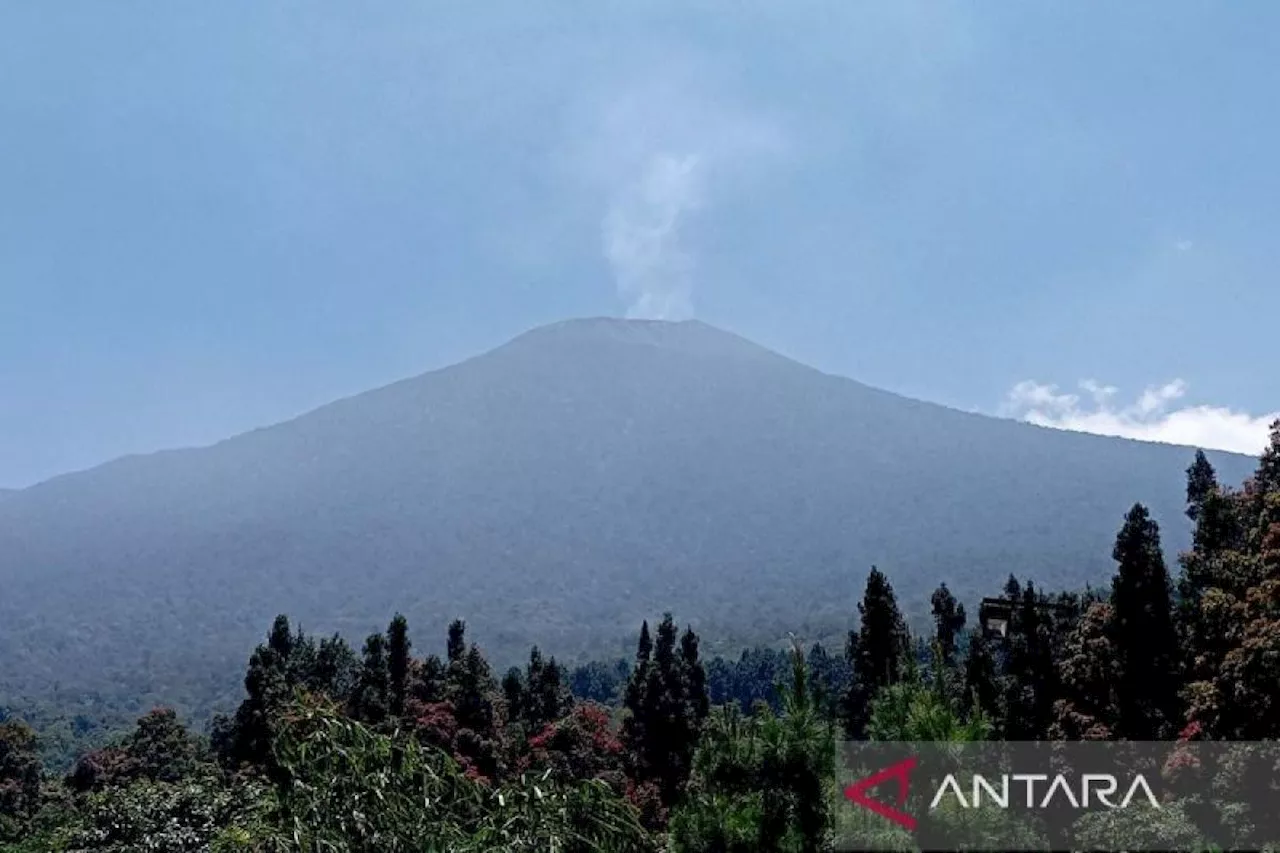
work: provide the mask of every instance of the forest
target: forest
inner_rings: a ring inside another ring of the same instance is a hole
[[[838,649],[794,638],[786,649],[755,648],[735,658],[707,658],[698,635],[669,614],[638,627],[634,657],[567,668],[533,647],[524,666],[496,673],[460,619],[447,627],[446,654],[415,655],[407,619],[397,614],[357,650],[338,636],[310,637],[281,615],[248,660],[242,703],[203,734],[189,731],[171,708],[151,709],[130,731],[80,755],[65,770],[45,766],[38,730],[15,718],[0,724],[0,852],[47,851],[589,851],[705,853],[819,853],[850,842],[882,845],[889,830],[840,805],[835,745],[842,741],[1167,741],[1171,757],[1163,772],[1187,772],[1177,750],[1192,742],[1262,740],[1280,737],[1280,426],[1277,421],[1254,474],[1239,486],[1223,484],[1202,452],[1187,468],[1186,511],[1195,539],[1171,571],[1163,556],[1158,525],[1141,503],[1117,520],[1114,578],[1106,589],[1050,590],[1014,576],[992,593],[1008,622],[993,632],[942,583],[932,595],[932,631],[910,632],[889,577],[873,568],[858,606],[857,626]],[[1267,841],[1267,816],[1246,803],[1208,804],[1189,794],[1139,817],[1086,816],[1073,826],[1069,849],[1131,849],[1156,839],[1167,849],[1256,849]],[[1028,850],[1046,844],[1043,829],[1030,819],[1023,828]]]

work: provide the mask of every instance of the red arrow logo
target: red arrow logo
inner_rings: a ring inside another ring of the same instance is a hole
[[[913,756],[849,785],[844,791],[844,796],[852,802],[904,827],[909,831],[916,830],[916,820],[909,814],[899,809],[907,800],[910,782],[909,775],[919,760]],[[867,791],[890,779],[897,779],[898,785],[897,808],[870,798]]]

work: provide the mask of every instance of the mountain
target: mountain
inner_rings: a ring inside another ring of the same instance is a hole
[[[1011,571],[1055,589],[1109,582],[1111,545],[1125,510],[1136,500],[1150,505],[1173,552],[1188,540],[1182,505],[1190,449],[1058,431],[947,409],[827,375],[702,323],[577,320],[539,328],[477,358],[323,407],[299,418],[203,448],[131,457],[21,490],[0,503],[0,699],[123,695],[195,708],[234,700],[247,654],[278,612],[288,612],[312,632],[341,631],[355,641],[404,611],[420,648],[441,646],[446,623],[459,615],[499,665],[525,654],[533,641],[561,656],[628,654],[639,621],[670,609],[724,648],[786,635],[831,636],[850,625],[869,565],[884,568],[910,611],[922,613],[933,586],[944,579],[966,602],[998,591]],[[1223,481],[1236,483],[1252,471],[1253,459],[1212,453]]]

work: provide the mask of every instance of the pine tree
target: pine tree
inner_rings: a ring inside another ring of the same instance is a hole
[[[851,630],[847,633],[844,653],[849,676],[844,692],[839,701],[839,716],[846,738],[857,739],[864,736],[866,722],[869,717],[870,696],[859,676],[858,662],[860,658],[860,636],[858,630]]]
[[[364,645],[362,661],[352,706],[352,715],[358,720],[376,725],[386,721],[390,711],[390,676],[388,662],[386,637],[379,632],[368,636]]]
[[[290,692],[289,659],[295,645],[287,617],[281,614],[276,617],[265,644],[259,644],[250,657],[244,681],[246,696],[231,719],[223,717],[216,721],[211,741],[215,751],[224,763],[233,767],[246,764],[262,767],[267,765],[271,748],[271,717]]]
[[[816,700],[828,716],[835,718],[840,717],[842,700],[851,680],[851,672],[846,658],[842,655],[833,655],[820,643],[814,643],[806,657],[811,675],[812,690]]]
[[[472,643],[463,655],[448,665],[445,691],[447,700],[452,704],[458,729],[455,744],[458,759],[484,778],[493,778],[499,771],[501,746],[498,739],[496,708],[498,698],[498,686],[492,677],[489,665],[479,647]]]
[[[994,724],[999,726],[1001,719],[1000,692],[996,663],[988,640],[980,627],[969,633],[964,666],[963,689],[965,710],[971,714],[975,711],[980,713]]]
[[[958,640],[964,629],[966,622],[966,616],[963,605],[958,602],[943,582],[931,596],[932,613],[935,624],[935,639],[943,666],[949,668],[955,665]]]
[[[892,586],[883,574],[873,567],[869,575],[863,600],[859,607],[861,622],[859,637],[859,659],[857,663],[860,678],[874,690],[898,680],[905,657],[910,651],[910,637],[898,607]]]
[[[1112,640],[1116,652],[1120,678],[1116,689],[1119,709],[1118,734],[1130,740],[1159,740],[1173,733],[1180,717],[1177,698],[1178,672],[1176,653],[1178,641],[1173,620],[1169,578],[1161,549],[1158,526],[1142,504],[1135,504],[1126,516],[1112,553],[1119,567],[1112,584]]]
[[[525,718],[525,710],[526,694],[523,675],[518,667],[510,667],[502,680],[501,687],[509,721],[520,724]]]
[[[645,687],[648,681],[653,647],[647,620],[642,623],[637,648],[636,661],[627,684],[624,699],[624,707],[627,713],[623,726],[623,737],[629,748],[634,759],[638,765],[642,759],[643,746],[649,738],[645,730],[647,718],[644,712]]]
[[[847,736],[857,738],[863,735],[871,701],[882,688],[900,680],[903,665],[911,652],[911,639],[899,610],[892,587],[883,573],[873,566],[867,580],[863,599],[859,606],[861,624],[856,634],[851,632],[846,649],[852,672],[851,683],[844,702],[844,722]]]
[[[1215,471],[1202,450],[1197,450],[1192,464],[1187,469],[1186,514],[1194,523],[1199,517],[1205,500],[1218,489]]]
[[[359,668],[359,660],[344,638],[335,633],[332,637],[322,640],[317,648],[314,666],[306,687],[314,692],[322,693],[338,703],[348,702],[355,687]]]
[[[680,664],[682,672],[683,692],[689,708],[689,717],[694,723],[694,729],[699,728],[709,713],[709,699],[707,691],[707,676],[699,654],[699,639],[689,626],[681,637]]]
[[[677,629],[670,614],[666,614],[656,630],[653,659],[644,687],[643,713],[646,719],[647,741],[644,745],[645,763],[650,769],[652,778],[658,783],[664,805],[668,806],[674,801],[678,780],[680,753],[684,744],[677,741],[676,732],[677,704],[679,700],[676,658]]]
[[[391,715],[397,718],[403,716],[407,697],[411,642],[408,637],[407,621],[403,615],[397,613],[389,625],[387,632],[387,644],[389,687],[389,708]]]
[[[1054,702],[1058,699],[1058,673],[1055,665],[1053,643],[1053,621],[1046,615],[1051,603],[1029,581],[1024,587],[1011,577],[1005,592],[1012,597],[1011,618],[1006,637],[1004,655],[1004,736],[1012,740],[1037,740],[1045,737],[1052,722]]]
[[[286,661],[290,658],[294,642],[288,618],[285,614],[280,614],[275,619],[271,630],[269,634],[267,646],[276,656],[281,661]]]
[[[446,698],[447,666],[438,655],[430,654],[415,668],[410,678],[409,693],[417,703],[428,704],[442,701]]]
[[[677,800],[687,779],[702,723],[708,708],[705,671],[698,657],[698,640],[690,628],[677,647],[677,628],[669,612],[658,627],[655,641],[650,641],[646,623],[641,632],[636,667],[627,690],[627,715],[624,720],[623,739],[632,757],[634,778],[656,784],[664,807],[669,807]]]
[[[459,726],[477,731],[491,732],[493,724],[493,710],[492,699],[494,688],[489,666],[479,648],[472,644],[460,659],[449,665],[447,695],[454,705]]]
[[[553,658],[545,662],[539,650],[535,645],[531,650],[529,663],[523,680],[524,690],[520,718],[527,726],[529,731],[536,733],[549,724],[565,716],[570,710],[572,699],[566,686],[563,670]]]
[[[457,619],[450,624],[448,631],[446,660],[451,664],[461,661],[467,650],[465,636],[465,621]]]

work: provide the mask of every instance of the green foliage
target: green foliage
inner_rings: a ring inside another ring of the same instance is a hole
[[[643,624],[633,667],[623,660],[566,670],[534,646],[523,670],[512,668],[500,685],[460,619],[449,626],[445,657],[414,658],[404,616],[368,638],[360,658],[337,636],[317,642],[280,616],[248,661],[243,703],[212,732],[212,753],[167,709],[152,710],[112,743],[86,753],[64,780],[41,776],[37,741],[24,725],[0,721],[0,852],[177,850],[253,853],[396,853],[400,851],[679,851],[683,853],[817,853],[840,841],[910,848],[911,838],[855,809],[835,810],[834,729],[892,742],[968,742],[991,739],[1154,737],[1182,729],[1184,743],[1201,737],[1274,738],[1280,714],[1280,424],[1254,478],[1238,491],[1220,488],[1199,456],[1189,472],[1188,499],[1197,528],[1194,550],[1183,556],[1176,615],[1155,522],[1140,504],[1128,513],[1112,553],[1119,566],[1109,596],[1044,593],[1011,577],[1004,590],[1011,617],[1003,639],[965,630],[964,609],[944,583],[933,596],[934,637],[913,643],[887,577],[873,569],[843,657],[815,643],[807,658],[794,640],[790,655],[759,647],[703,665],[700,637],[666,615],[653,636]],[[1165,770],[1188,793],[1192,773],[1202,773],[1223,806],[1185,797],[1155,815],[1095,814],[1075,825],[1077,848],[1159,843],[1194,848],[1211,837],[1250,845],[1270,832],[1276,760],[1242,753],[1210,771],[1171,759]],[[944,808],[926,821],[952,838],[998,838],[1030,848],[1044,843],[1028,816]],[[597,694],[622,705],[621,709],[572,700],[572,692]],[[1181,685],[1188,711],[1184,718],[1173,691]]]
[[[1061,662],[1062,697],[1055,703],[1055,719],[1051,732],[1054,737],[1065,739],[1108,740],[1115,736],[1119,719],[1120,668],[1113,638],[1114,611],[1111,604],[1099,602],[1091,605],[1065,639]]]
[[[1191,680],[1183,689],[1188,719],[1204,736],[1255,740],[1277,736],[1276,721],[1280,705],[1280,570],[1280,420],[1272,428],[1270,444],[1263,454],[1255,474],[1239,491],[1211,488],[1203,498],[1196,520],[1195,547],[1181,558],[1183,570],[1178,586],[1183,598],[1179,608],[1180,634],[1187,651],[1186,668]]]
[[[916,679],[883,687],[871,703],[867,732],[870,739],[885,742],[973,742],[987,740],[994,730],[991,723],[982,713],[974,713],[966,717],[957,712],[939,690]]]
[[[612,662],[594,661],[575,667],[569,675],[569,685],[572,695],[578,698],[609,705],[621,703],[631,671],[631,664],[625,659],[619,659]]]
[[[259,825],[268,792],[260,785],[248,782],[227,784],[218,776],[209,774],[172,783],[142,781],[89,794],[79,807],[77,824],[67,834],[67,850],[112,853],[164,853],[226,849],[240,835]]]
[[[744,717],[735,705],[719,707],[709,719],[696,754],[688,799],[673,813],[670,829],[671,847],[678,853],[710,853],[729,850],[756,853],[814,853],[823,849],[832,823],[829,808],[834,767],[834,728],[832,720],[824,715],[811,690],[804,655],[798,645],[793,651],[790,683],[779,686],[782,710],[776,714],[765,706],[756,716]]]
[[[140,718],[133,732],[114,745],[89,752],[78,760],[66,780],[69,787],[79,791],[99,790],[104,787],[127,784],[136,780],[175,782],[192,775],[204,762],[206,749],[182,725],[172,709],[157,708]]]
[[[997,666],[989,640],[985,637],[984,630],[980,626],[969,634],[965,655],[962,682],[962,698],[963,706],[983,715],[998,727],[1001,714],[1001,687],[998,679]]]
[[[1205,836],[1179,803],[1165,803],[1158,809],[1145,805],[1136,805],[1131,808],[1091,812],[1082,816],[1073,826],[1075,849],[1086,850],[1204,850],[1209,846]]]
[[[271,831],[262,841],[264,851],[327,850],[348,853],[407,853],[411,851],[543,851],[633,853],[652,849],[633,809],[600,782],[561,782],[547,772],[491,787],[470,779],[448,755],[422,747],[409,736],[380,734],[323,703],[305,702],[293,706],[280,718],[276,734],[276,763],[280,770],[279,795]]]
[[[1052,616],[1054,601],[1036,589],[1033,583],[1020,584],[1011,576],[1006,586],[1006,596],[1012,604],[1012,616],[1004,643],[1002,735],[1009,740],[1037,740],[1045,737],[1054,718],[1054,706],[1060,695],[1060,673],[1056,658],[1061,647],[1060,622]]]
[[[24,724],[15,722],[0,723],[0,841],[11,835],[38,809],[41,777],[41,765],[34,732]]]

